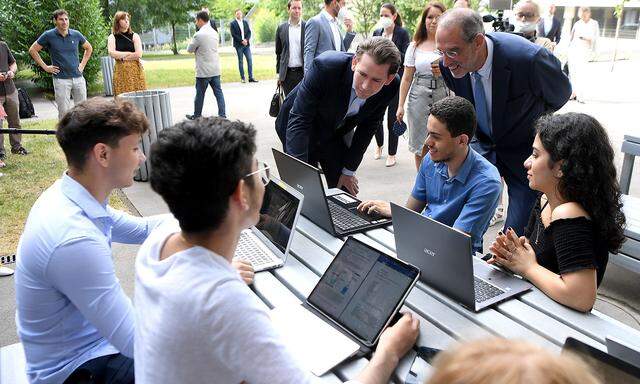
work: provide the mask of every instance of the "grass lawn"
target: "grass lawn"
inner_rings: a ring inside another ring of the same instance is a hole
[[[195,80],[195,60],[194,55],[185,53],[179,55],[165,54],[148,54],[143,57],[145,74],[148,88],[151,89],[190,86],[194,86]],[[275,54],[256,54],[252,55],[254,77],[259,80],[276,79],[275,67],[276,63]],[[221,75],[222,82],[240,82],[240,77],[237,65],[237,57],[235,53],[220,53]],[[88,95],[93,96],[103,94],[102,76],[100,72],[98,82],[88,86]],[[30,79],[34,75],[31,69],[27,68],[19,71],[17,75],[17,79]],[[248,81],[248,73],[245,59],[244,63],[245,75]],[[53,98],[52,92],[48,97]]]
[[[7,136],[5,140],[5,147],[7,167],[0,169],[0,173],[4,174],[0,179],[0,256],[15,253],[19,239],[29,212],[33,204],[43,191],[61,176],[66,167],[64,155],[53,135],[26,135],[22,136],[22,144],[31,152],[26,156],[11,155]],[[56,123],[55,119],[31,122],[23,122],[23,129],[53,129]],[[112,194],[110,204],[115,208],[127,210],[127,203],[117,194]]]
[[[177,56],[171,55],[159,55],[155,56],[151,55],[144,56],[144,67],[148,88],[162,88],[184,86],[193,86],[195,77],[195,60],[193,55],[187,54],[182,54]],[[275,67],[275,54],[266,55],[260,54],[255,54],[252,56],[254,77],[259,80],[272,79],[276,78]],[[240,77],[237,65],[237,55],[230,53],[224,53],[220,55],[221,72],[222,70],[221,78],[222,82],[240,82]],[[248,77],[246,61],[244,62],[245,76]]]

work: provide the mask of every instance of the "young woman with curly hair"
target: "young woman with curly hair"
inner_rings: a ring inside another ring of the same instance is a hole
[[[618,251],[624,239],[625,218],[621,210],[621,194],[613,161],[614,153],[605,130],[596,119],[586,114],[568,113],[543,116],[537,123],[537,131],[531,156],[524,162],[530,187],[542,193],[533,211],[524,235],[519,237],[510,227],[504,235],[501,231],[490,249],[494,256],[489,262],[505,266],[530,281],[551,298],[565,305],[580,311],[590,311],[595,301],[597,288],[603,278],[608,260],[608,253]]]

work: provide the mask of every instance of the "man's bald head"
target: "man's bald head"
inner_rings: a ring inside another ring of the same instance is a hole
[[[480,34],[484,34],[484,27],[482,19],[478,13],[468,8],[455,8],[447,11],[440,18],[438,24],[438,30],[451,29],[459,29],[461,35],[460,37],[467,42],[472,41],[474,37]]]

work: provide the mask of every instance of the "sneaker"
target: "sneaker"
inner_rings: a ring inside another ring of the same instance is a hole
[[[387,167],[391,167],[396,165],[396,159],[395,155],[389,155],[386,160],[385,166]]]
[[[383,147],[376,147],[374,155],[374,160],[377,160],[381,158],[382,152]]]
[[[185,115],[185,117],[189,120],[194,120],[202,116],[190,115]]]
[[[493,226],[498,223],[504,221],[504,207],[503,205],[499,205],[496,209],[493,216],[490,221],[490,226]]]
[[[243,77],[243,79],[241,79],[241,83],[246,83],[246,81]]]
[[[29,154],[28,153],[28,151],[22,146],[21,146],[17,148],[12,148],[11,151],[12,154],[25,155]]]
[[[252,78],[250,78],[249,81],[251,83],[257,83],[258,81]]]

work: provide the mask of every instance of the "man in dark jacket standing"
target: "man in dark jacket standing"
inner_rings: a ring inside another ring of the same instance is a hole
[[[321,164],[329,187],[343,188],[355,196],[358,192],[358,183],[355,173],[376,130],[381,127],[385,111],[399,90],[400,81],[397,72],[400,65],[400,53],[394,43],[384,37],[372,37],[359,45],[355,54],[335,51],[326,51],[313,60],[310,70],[306,72],[302,81],[286,98],[276,121],[276,129],[287,154],[313,165]]]
[[[278,83],[283,87],[285,95],[289,94],[294,87],[302,80],[304,73],[304,38],[305,22],[301,19],[302,11],[302,0],[288,0],[287,7],[289,15],[289,20],[281,24],[278,28],[276,34],[276,71],[278,74]]]
[[[250,47],[251,30],[247,21],[243,19],[243,12],[238,8],[235,12],[235,19],[230,24],[230,28],[233,41],[233,45],[236,50],[238,59],[238,67],[242,82],[246,83],[243,62],[243,55],[246,57],[249,77],[249,82],[258,82],[253,78],[252,63],[252,57]]]

